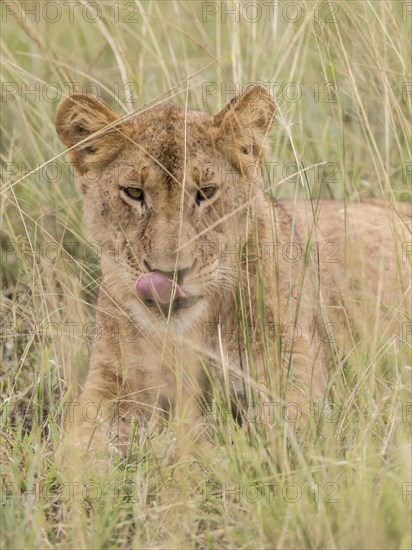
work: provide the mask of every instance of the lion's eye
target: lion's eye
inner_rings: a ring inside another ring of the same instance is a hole
[[[217,190],[216,187],[210,186],[201,189],[196,193],[195,200],[196,204],[199,204],[204,201],[211,199],[215,194]]]
[[[144,193],[142,189],[134,187],[125,187],[124,189],[123,187],[123,192],[130,198],[137,201],[142,202],[144,201]]]

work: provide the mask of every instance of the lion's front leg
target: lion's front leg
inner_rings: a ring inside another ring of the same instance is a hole
[[[101,456],[110,455],[119,445],[119,436],[115,433],[120,431],[119,428],[121,420],[116,413],[116,406],[117,400],[109,398],[97,390],[91,391],[86,389],[72,405],[66,418],[65,427],[66,427],[65,448],[71,450],[84,458],[89,458],[93,456]]]

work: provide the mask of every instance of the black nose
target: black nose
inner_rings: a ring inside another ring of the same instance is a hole
[[[144,265],[145,269],[149,272],[155,271],[163,275],[172,280],[175,278],[177,283],[180,284],[182,283],[185,276],[191,271],[192,271],[196,263],[196,259],[190,267],[183,268],[179,268],[175,271],[176,270],[167,271],[163,269],[158,269],[155,265],[150,266],[146,260],[144,260]]]

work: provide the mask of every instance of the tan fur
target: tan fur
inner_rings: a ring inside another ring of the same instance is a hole
[[[243,388],[242,379],[253,375],[260,387],[273,386],[283,400],[305,402],[323,399],[328,385],[327,364],[338,364],[345,354],[358,353],[364,336],[372,334],[386,342],[394,335],[401,341],[400,327],[410,306],[410,268],[402,245],[410,239],[410,229],[397,212],[383,203],[355,205],[332,201],[272,202],[265,194],[260,166],[275,110],[273,101],[263,88],[255,87],[233,101],[216,117],[168,104],[148,109],[123,121],[104,103],[91,96],[75,95],[63,101],[57,112],[56,129],[65,146],[73,148],[70,154],[84,194],[84,216],[89,238],[100,245],[103,280],[100,289],[96,320],[101,334],[93,348],[89,371],[75,421],[84,444],[95,448],[111,439],[119,448],[128,441],[132,417],[140,426],[160,412],[173,410],[190,430],[200,417],[199,398],[207,387],[204,367],[222,362],[231,369],[230,387]],[[169,272],[189,268],[182,285],[189,294],[204,296],[193,307],[172,312],[169,319],[138,301],[134,286],[137,278],[149,268]],[[118,185],[135,184],[145,191],[146,206],[123,198]],[[193,200],[198,189],[208,183],[218,185],[218,194],[197,206]],[[244,324],[253,334],[253,345],[244,346],[238,320],[243,311]],[[284,334],[283,327],[298,323],[297,334],[292,343]],[[282,373],[288,373],[286,385],[275,386]],[[287,254],[300,252],[300,258],[293,262]],[[92,421],[97,405],[101,410],[97,422]],[[89,402],[89,418],[84,416]]]

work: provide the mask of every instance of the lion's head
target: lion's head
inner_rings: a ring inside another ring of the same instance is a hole
[[[84,194],[84,215],[89,238],[100,245],[104,285],[121,304],[150,324],[168,317],[172,320],[194,320],[207,310],[209,298],[231,284],[238,247],[248,239],[247,233],[262,196],[260,166],[264,144],[274,116],[274,103],[267,91],[258,85],[231,101],[217,116],[189,110],[170,103],[152,107],[121,119],[101,100],[93,96],[77,94],[63,100],[57,111],[56,126],[59,137],[70,150],[70,158],[78,173],[80,186]]]

